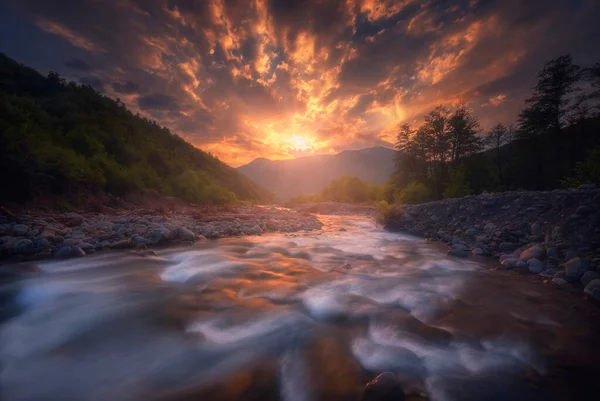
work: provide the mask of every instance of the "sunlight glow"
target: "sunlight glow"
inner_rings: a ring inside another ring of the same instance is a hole
[[[306,151],[314,149],[314,141],[313,139],[297,135],[295,135],[286,140],[289,144],[291,149],[298,151]]]

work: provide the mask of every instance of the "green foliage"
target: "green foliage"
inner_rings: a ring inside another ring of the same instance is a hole
[[[416,181],[410,181],[405,187],[401,189],[396,193],[395,202],[401,204],[416,204],[423,203],[433,200],[431,189],[424,184]]]
[[[400,206],[395,204],[391,204],[384,200],[382,200],[376,203],[377,209],[377,218],[378,222],[383,223],[390,221],[390,219],[396,219],[402,217],[402,210]]]
[[[290,203],[303,203],[332,202],[359,203],[376,202],[387,199],[386,197],[392,198],[392,193],[395,188],[391,185],[372,185],[368,184],[356,177],[348,175],[332,180],[330,184],[322,190],[320,194],[314,195],[303,195],[294,197],[290,199]]]
[[[574,171],[574,175],[563,180],[563,185],[567,187],[576,187],[583,184],[594,183],[600,186],[600,147],[599,147],[592,150],[584,161],[578,163]]]
[[[403,125],[399,129],[396,147],[398,151],[396,174],[392,177],[397,190],[397,202],[417,202],[445,197],[458,197],[483,191],[497,191],[523,189],[536,190],[552,189],[562,185],[576,186],[586,182],[597,182],[599,160],[595,150],[588,156],[589,149],[600,148],[600,91],[600,62],[590,68],[580,69],[568,55],[558,57],[548,62],[538,75],[538,82],[519,117],[516,130],[513,126],[495,125],[483,140],[479,140],[479,122],[463,104],[453,111],[440,106],[428,113],[419,127],[415,129],[409,125]],[[424,191],[423,187],[429,189],[431,197],[414,195]],[[578,89],[582,79],[587,80],[586,91]],[[481,152],[483,144],[488,148]]]
[[[472,192],[469,186],[467,179],[465,168],[462,165],[450,172],[450,181],[447,185],[443,193],[443,198],[457,198],[466,196],[471,194]]]
[[[254,184],[244,176],[212,156],[197,149],[167,129],[148,119],[132,113],[119,101],[102,96],[90,87],[67,82],[54,72],[45,77],[0,53],[0,179],[5,189],[0,193],[0,200],[22,201],[50,192],[59,194],[81,189],[109,192],[120,196],[133,192],[153,191],[168,196],[177,196],[191,202],[220,204],[234,202],[238,199],[258,202],[273,200],[272,195]]]

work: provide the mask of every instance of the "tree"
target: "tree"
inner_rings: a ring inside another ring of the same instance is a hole
[[[580,90],[574,85],[580,80],[580,67],[573,64],[571,55],[565,55],[556,58],[547,63],[538,74],[538,82],[533,91],[533,95],[526,100],[527,106],[521,113],[519,117],[519,132],[526,137],[540,136],[549,133],[558,134],[566,121],[566,117],[572,108],[572,99],[569,95]]]
[[[479,121],[468,108],[465,103],[458,106],[448,121],[449,134],[451,138],[451,162],[453,166],[457,166],[464,158],[480,151],[483,146],[481,138],[477,136],[480,130]]]
[[[502,169],[501,148],[505,145],[510,142],[510,132],[508,128],[502,124],[498,124],[488,133],[484,139],[484,142],[487,147],[494,150],[496,155],[496,165],[498,173],[500,184],[504,184]]]
[[[588,95],[584,98],[589,101],[593,103],[596,109],[600,109],[600,61],[593,66],[585,69],[584,69],[582,73],[583,78],[591,85],[592,89]]]

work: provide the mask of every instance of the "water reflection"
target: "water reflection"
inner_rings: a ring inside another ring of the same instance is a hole
[[[359,400],[364,384],[377,374],[387,370],[399,375],[408,395],[435,400],[494,399],[570,399],[580,391],[592,390],[598,373],[593,344],[595,332],[584,314],[565,304],[565,297],[548,288],[498,272],[491,272],[475,261],[450,259],[426,241],[383,231],[364,218],[321,216],[326,225],[323,232],[231,239],[200,243],[190,247],[161,250],[160,256],[127,254],[101,254],[83,259],[44,263],[41,267],[48,274],[14,283],[16,315],[0,326],[0,347],[2,400],[175,400],[194,399],[237,400]],[[565,354],[574,359],[580,373],[578,389],[572,388],[573,378],[559,372]]]

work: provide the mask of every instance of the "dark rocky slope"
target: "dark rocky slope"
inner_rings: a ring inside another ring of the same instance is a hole
[[[566,287],[583,288],[588,295],[600,300],[600,190],[593,185],[583,185],[576,189],[537,192],[531,191],[517,191],[501,193],[487,193],[456,199],[449,199],[417,205],[407,206],[400,211],[390,214],[386,221],[386,229],[406,232],[444,242],[450,246],[449,254],[459,257],[467,257],[471,254],[497,257],[504,268],[539,274],[546,278],[544,282]]]

